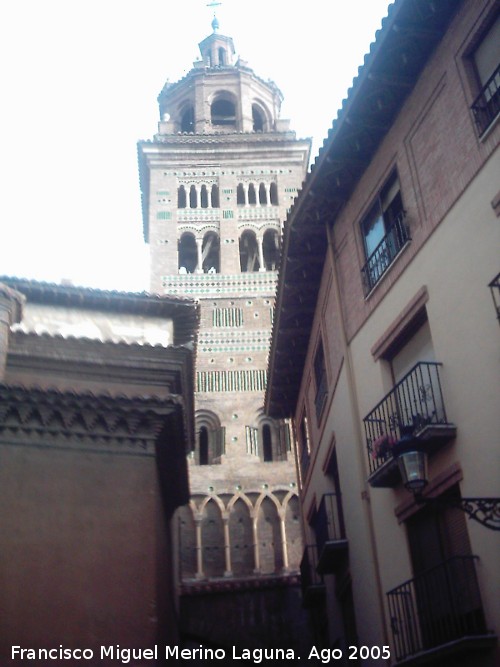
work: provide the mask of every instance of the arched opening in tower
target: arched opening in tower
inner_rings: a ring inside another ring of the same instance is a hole
[[[213,183],[211,190],[211,200],[212,208],[219,208],[220,206],[219,189],[217,185]]]
[[[223,47],[219,47],[218,52],[218,57],[219,65],[223,66],[227,64],[226,61],[226,53],[224,48]]]
[[[251,205],[256,205],[257,201],[256,191],[254,183],[250,183],[248,189],[248,203]]]
[[[269,424],[264,424],[262,429],[263,445],[263,457],[265,462],[272,462],[273,458],[272,438],[271,431]]]
[[[202,264],[203,272],[208,273],[219,273],[220,269],[220,247],[219,238],[215,232],[209,232],[204,236],[202,248]]]
[[[219,98],[214,101],[211,106],[211,121],[213,126],[217,126],[236,127],[236,117],[235,104],[229,100]]]
[[[209,436],[207,428],[205,426],[201,426],[199,434],[199,465],[209,465]]]
[[[267,204],[267,194],[266,187],[264,183],[260,183],[259,188],[259,202],[262,206]]]
[[[272,229],[269,229],[265,231],[263,238],[263,252],[265,269],[269,271],[273,270],[277,270],[280,252],[280,242],[278,232]]]
[[[254,132],[264,132],[264,116],[262,112],[257,105],[253,104],[252,107],[253,129]]]
[[[243,183],[239,183],[237,187],[237,205],[245,205],[245,191]]]
[[[191,233],[184,233],[181,237],[178,243],[178,263],[179,273],[193,273],[197,267],[197,250],[195,238]]]
[[[270,186],[270,201],[272,205],[278,205],[278,192],[276,183],[272,182]]]
[[[190,208],[197,208],[198,202],[198,195],[196,189],[194,185],[191,185],[189,193],[189,204]]]
[[[181,185],[178,189],[178,208],[186,208],[187,202],[187,198],[186,191],[184,185]]]
[[[181,132],[185,132],[187,133],[194,132],[194,108],[191,106],[187,106],[182,112],[181,117],[181,121],[180,126]]]
[[[258,248],[258,245],[255,233],[253,231],[245,230],[241,236],[239,244],[241,272],[252,272],[259,271],[260,267]]]
[[[208,194],[207,187],[204,183],[201,187],[200,198],[201,207],[204,208],[208,208],[208,202],[209,204],[208,198]]]

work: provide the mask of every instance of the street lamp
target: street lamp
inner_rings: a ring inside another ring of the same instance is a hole
[[[476,498],[430,498],[422,496],[422,491],[428,483],[428,456],[425,446],[419,438],[409,433],[404,435],[393,445],[392,453],[398,464],[404,486],[413,493],[418,504],[431,504],[442,507],[455,507],[461,509],[472,519],[491,530],[500,530],[500,498],[496,497]]]

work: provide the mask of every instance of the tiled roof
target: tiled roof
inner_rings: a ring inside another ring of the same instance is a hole
[[[79,308],[84,308],[159,317],[170,318],[174,320],[175,339],[173,344],[180,345],[195,342],[199,323],[199,307],[197,303],[189,298],[177,296],[103,290],[80,286],[35,281],[24,278],[0,276],[0,283],[23,294],[28,301],[32,302]]]
[[[285,222],[269,365],[266,408],[273,417],[287,417],[293,412],[297,400],[328,243],[327,228],[333,226],[339,212],[345,205],[414,86],[427,62],[461,4],[460,0],[441,0],[437,3],[396,0],[390,6],[379,30],[337,115]]]

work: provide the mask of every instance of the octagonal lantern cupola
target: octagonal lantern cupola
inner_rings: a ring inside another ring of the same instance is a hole
[[[212,24],[214,32],[199,43],[201,59],[193,63],[193,68],[182,79],[175,83],[167,82],[158,97],[161,119],[159,126],[159,135],[180,134],[224,134],[246,132],[260,132],[264,133],[286,131],[290,128],[288,122],[279,119],[283,95],[274,82],[259,78],[241,57],[236,59],[233,38],[217,33],[218,23],[215,18]]]

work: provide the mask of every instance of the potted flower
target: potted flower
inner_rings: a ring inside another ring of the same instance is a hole
[[[397,440],[393,435],[384,433],[372,441],[371,450],[372,457],[375,459],[379,458],[384,457],[391,451],[392,447],[396,444]]]

